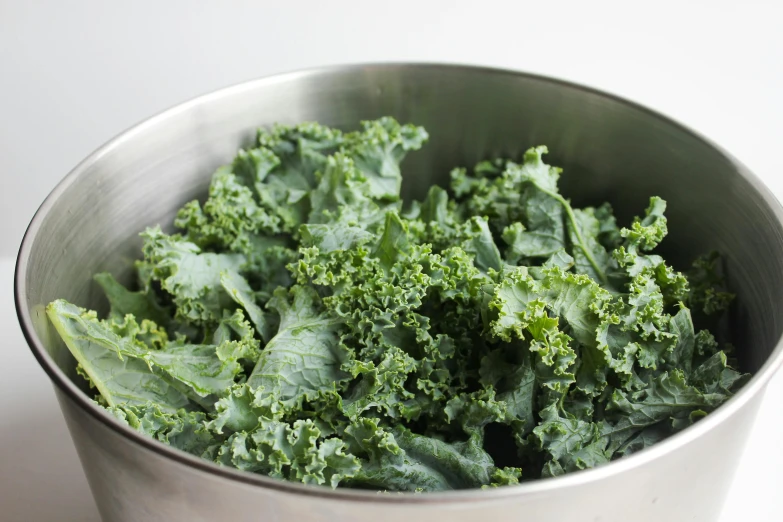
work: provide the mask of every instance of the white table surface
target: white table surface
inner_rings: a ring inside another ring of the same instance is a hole
[[[29,352],[19,330],[12,300],[12,259],[30,216],[55,183],[86,154],[126,127],[173,104],[221,86],[281,71],[330,63],[405,60],[475,63],[526,70],[576,81],[629,97],[678,119],[720,143],[761,176],[779,198],[783,195],[783,40],[780,27],[783,9],[781,0],[734,2],[660,0],[651,4],[621,1],[443,1],[398,0],[391,4],[353,0],[282,2],[200,2],[196,0],[137,0],[131,5],[101,1],[0,0],[0,345],[2,349],[0,391],[0,522],[96,522],[99,518],[47,377]],[[783,374],[771,382],[721,521],[783,521]]]

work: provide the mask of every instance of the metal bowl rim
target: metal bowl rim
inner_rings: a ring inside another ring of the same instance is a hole
[[[144,435],[121,423],[93,401],[70,380],[49,355],[35,333],[25,302],[27,269],[32,248],[41,225],[59,198],[82,173],[137,134],[151,132],[169,118],[224,97],[229,97],[240,92],[278,83],[295,82],[301,78],[335,75],[366,69],[420,69],[460,71],[489,76],[514,76],[600,96],[644,113],[653,118],[690,134],[715,150],[734,166],[737,174],[749,183],[776,217],[778,227],[783,229],[783,207],[761,180],[732,155],[706,137],[671,118],[630,100],[595,88],[553,77],[509,69],[457,63],[409,62],[374,62],[331,65],[297,70],[263,77],[215,90],[169,108],[132,126],[108,141],[84,159],[61,180],[38,208],[26,230],[17,258],[14,277],[14,292],[15,306],[22,331],[34,356],[60,391],[83,410],[107,427],[144,449],[194,469],[240,483],[297,495],[321,497],[337,501],[405,503],[410,504],[454,504],[483,502],[515,498],[526,495],[545,494],[578,487],[642,467],[647,463],[696,441],[710,430],[726,421],[752,399],[762,392],[766,384],[783,363],[783,336],[779,338],[774,349],[760,369],[735,396],[694,425],[640,452],[595,468],[571,473],[562,476],[486,490],[477,489],[418,494],[414,493],[381,494],[377,492],[306,485],[283,481],[266,476],[223,467],[173,448]]]

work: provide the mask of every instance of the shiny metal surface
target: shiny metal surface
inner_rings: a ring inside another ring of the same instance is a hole
[[[752,174],[722,150],[676,123],[635,104],[576,85],[520,73],[484,68],[421,64],[384,64],[334,67],[281,75],[225,89],[173,108],[123,133],[86,159],[49,196],[30,225],[19,254],[15,284],[18,315],[30,347],[52,380],[99,509],[105,521],[309,520],[376,521],[425,521],[437,516],[460,522],[481,519],[547,522],[581,520],[600,522],[715,521],[768,379],[783,360],[783,213],[779,204]],[[682,261],[713,248],[726,254],[731,287],[740,295],[732,317],[732,335],[743,365],[757,374],[733,399],[693,427],[643,452],[597,469],[506,488],[420,495],[325,489],[288,483],[222,468],[166,447],[115,422],[72,382],[75,362],[48,325],[42,307],[59,296],[88,307],[106,307],[90,276],[103,269],[127,277],[141,245],[137,233],[150,224],[170,224],[179,205],[204,194],[214,168],[231,160],[238,147],[250,141],[257,125],[310,120],[350,129],[360,120],[386,115],[427,127],[432,141],[403,164],[405,195],[420,195],[432,182],[445,182],[450,168],[501,154],[515,156],[531,145],[548,144],[552,162],[563,167],[563,192],[579,204],[611,200],[623,221],[642,211],[650,194],[668,199],[671,234],[662,249]]]

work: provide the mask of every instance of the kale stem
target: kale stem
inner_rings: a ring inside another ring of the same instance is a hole
[[[582,236],[581,232],[570,204],[559,194],[546,189],[537,184],[534,185],[544,193],[558,201],[564,208],[574,231],[579,247],[583,252],[588,261],[598,276],[602,284],[606,286],[607,280],[605,273],[600,269],[591,252],[586,246]]]

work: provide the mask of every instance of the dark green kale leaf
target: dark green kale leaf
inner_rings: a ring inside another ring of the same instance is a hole
[[[418,492],[501,486],[588,469],[637,452],[693,424],[728,400],[750,377],[732,367],[728,346],[713,335],[733,297],[727,290],[720,258],[714,253],[699,259],[685,275],[653,252],[668,233],[665,201],[654,196],[644,214],[620,228],[609,204],[576,209],[557,189],[562,169],[544,163],[545,146],[530,148],[518,162],[499,159],[452,171],[450,191],[433,185],[421,202],[401,202],[402,159],[428,141],[426,130],[387,118],[362,123],[360,131],[346,132],[310,123],[259,130],[256,142],[215,173],[206,200],[187,203],[176,215],[180,233],[166,234],[158,226],[143,233],[143,259],[136,263],[138,290],[127,289],[106,272],[94,276],[110,303],[107,319],[60,299],[49,304],[46,314],[78,363],[77,370],[96,391],[95,399],[121,422],[156,440],[223,466],[307,484]]]

